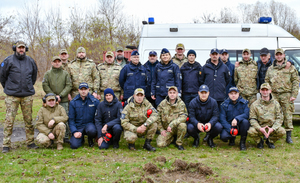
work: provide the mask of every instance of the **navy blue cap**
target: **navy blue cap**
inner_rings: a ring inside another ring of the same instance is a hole
[[[133,51],[131,54],[131,56],[135,55],[139,55],[138,51]]]
[[[201,85],[199,88],[199,92],[206,91],[204,92],[209,92],[209,87],[206,85]]]
[[[149,52],[149,56],[153,55],[157,56],[157,53],[156,52],[152,50],[152,51]]]
[[[85,82],[83,82],[79,84],[79,89],[85,88],[88,89],[89,87],[87,83]]]
[[[210,54],[217,53],[219,54],[219,50],[216,48],[215,48],[211,50]]]
[[[187,54],[188,57],[190,53],[191,54],[194,54],[196,58],[196,52],[193,50],[189,50]]]
[[[232,87],[229,89],[229,93],[232,91],[239,92],[238,88],[236,87]]]
[[[170,53],[168,49],[164,48],[161,50],[161,54],[163,54]]]
[[[221,51],[220,49],[220,54],[227,53],[228,53],[228,50],[224,49],[222,49]]]

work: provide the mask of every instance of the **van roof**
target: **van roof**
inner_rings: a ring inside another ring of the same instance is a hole
[[[219,37],[279,37],[294,37],[282,28],[276,25],[268,24],[147,24],[143,26],[141,38],[157,38],[162,37],[166,38],[177,37]],[[242,27],[250,27],[250,32],[242,32]],[[179,32],[170,32],[170,27],[177,27]]]

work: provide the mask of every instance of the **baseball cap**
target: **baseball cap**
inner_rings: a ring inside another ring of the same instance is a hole
[[[232,87],[229,89],[229,93],[232,91],[239,92],[238,88],[236,87]]]
[[[175,89],[173,90],[178,91],[177,87],[176,86],[172,86],[168,88],[168,92],[169,91],[172,89]]]
[[[161,54],[163,54],[170,53],[168,49],[164,48],[161,50]]]
[[[247,52],[250,54],[251,54],[251,53],[250,49],[246,48],[242,51],[242,53]]]
[[[222,49],[221,51],[220,49],[220,54],[227,53],[228,53],[228,50],[224,49]]]
[[[215,48],[211,50],[210,54],[217,53],[219,54],[219,50],[216,48]]]
[[[134,55],[136,56],[139,55],[138,51],[133,51],[131,54],[131,56],[135,56]]]
[[[204,92],[209,92],[209,87],[206,85],[201,85],[199,88],[199,92],[206,91]]]
[[[47,101],[52,100],[56,100],[56,97],[52,95],[51,95],[47,97],[46,100]]]
[[[152,51],[149,52],[149,56],[153,55],[157,56],[157,53],[156,52],[152,50]]]
[[[106,57],[109,56],[114,57],[114,53],[111,51],[107,51],[106,53]]]
[[[89,87],[87,83],[85,82],[83,82],[79,84],[79,89],[85,88],[88,89]]]
[[[176,50],[179,49],[185,49],[184,44],[180,43],[179,42],[176,46]]]
[[[144,90],[141,88],[137,88],[134,92],[135,95],[139,94],[139,93],[144,95]]]
[[[266,48],[262,48],[260,51],[260,55],[268,55],[270,53],[268,49]]]
[[[284,54],[284,50],[281,48],[277,48],[275,51],[275,56],[277,53],[281,53]]]
[[[123,52],[123,48],[121,47],[117,47],[116,52],[121,51]]]
[[[56,60],[60,60],[61,61],[60,57],[59,56],[55,56],[53,57],[52,58],[52,62],[54,62]]]
[[[61,49],[60,52],[60,54],[64,53],[68,54],[67,50],[65,49]]]
[[[77,49],[77,53],[84,52],[82,53],[86,53],[86,51],[84,47],[80,47]]]
[[[264,83],[261,85],[261,89],[266,89],[270,90],[271,88],[269,84],[270,83]]]
[[[26,47],[26,45],[23,41],[19,41],[16,43],[16,47],[18,47],[18,48],[22,46]]]

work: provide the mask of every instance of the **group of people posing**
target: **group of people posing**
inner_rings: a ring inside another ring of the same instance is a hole
[[[115,148],[119,148],[119,143],[122,132],[130,150],[134,150],[137,137],[145,137],[145,143],[143,147],[149,151],[157,150],[150,143],[158,132],[157,147],[165,147],[174,143],[179,150],[184,150],[183,143],[184,138],[190,136],[194,138],[193,146],[198,148],[200,141],[199,132],[207,133],[203,139],[211,148],[215,147],[213,139],[220,134],[220,139],[232,146],[235,145],[235,136],[240,135],[240,150],[246,150],[246,139],[248,135],[254,139],[258,148],[264,148],[264,141],[269,148],[275,148],[274,142],[286,134],[286,143],[292,143],[291,134],[293,129],[292,116],[294,109],[294,101],[298,95],[299,85],[298,73],[291,61],[286,60],[284,52],[281,48],[275,49],[275,59],[272,58],[267,48],[260,49],[260,61],[252,61],[250,49],[244,49],[242,53],[243,59],[234,65],[229,60],[228,50],[211,49],[210,57],[203,66],[195,60],[197,56],[195,50],[189,50],[186,58],[184,45],[180,43],[176,45],[176,53],[173,58],[167,48],[161,50],[159,62],[156,51],[149,52],[149,59],[143,66],[140,62],[138,51],[132,51],[130,63],[124,56],[123,48],[118,47],[115,54],[110,51],[106,52],[105,61],[97,66],[93,61],[87,58],[86,51],[83,47],[78,47],[76,59],[70,62],[67,50],[62,49],[59,55],[52,58],[52,68],[45,73],[42,84],[46,94],[43,98],[43,104],[36,117],[36,126],[39,131],[37,142],[43,146],[50,147],[57,141],[57,149],[62,150],[64,141],[70,143],[72,149],[76,149],[84,144],[84,136],[88,135],[88,143],[91,148],[95,141],[100,149],[107,149],[111,145]],[[37,68],[32,58],[25,55],[28,48],[24,42],[20,41],[13,46],[14,54],[6,58],[1,64],[0,81],[7,96],[5,100],[7,110],[4,128],[3,153],[8,152],[11,147],[10,141],[14,120],[19,103],[23,112],[28,148],[37,148],[34,142],[32,119],[32,96],[35,92],[33,86],[36,80]],[[257,93],[261,94],[257,100]]]

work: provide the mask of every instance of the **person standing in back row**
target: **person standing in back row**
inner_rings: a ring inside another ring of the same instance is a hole
[[[180,69],[184,63],[188,61],[188,58],[184,55],[185,49],[184,45],[182,43],[178,43],[176,46],[175,50],[176,54],[174,55],[172,59],[174,63],[178,65],[179,67]]]
[[[230,74],[230,81],[226,86],[226,97],[228,96],[229,90],[231,87],[235,87],[234,79],[234,75],[235,65],[232,64],[229,59],[229,55],[228,50],[224,49],[223,48],[220,52],[220,60],[228,67]]]

